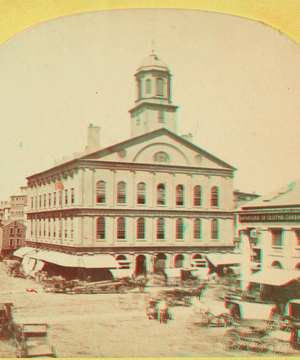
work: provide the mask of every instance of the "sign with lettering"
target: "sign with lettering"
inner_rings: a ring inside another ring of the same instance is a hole
[[[239,222],[300,222],[300,213],[298,212],[296,213],[284,213],[270,214],[266,213],[260,214],[251,214],[239,215]]]

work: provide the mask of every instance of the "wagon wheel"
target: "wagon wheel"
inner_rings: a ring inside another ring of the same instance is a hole
[[[118,289],[118,292],[121,294],[126,294],[128,292],[128,288],[127,290],[126,286],[122,285],[124,286],[120,286]]]
[[[195,280],[194,283],[194,287],[200,287],[201,285],[201,280],[199,279],[197,280]]]
[[[87,289],[86,289],[89,294],[94,294],[96,291],[96,287],[94,286],[88,286]]]
[[[261,340],[256,340],[258,341],[251,341],[248,343],[247,350],[252,352],[256,352],[254,353],[259,354],[263,352],[263,349]]]
[[[193,281],[190,279],[187,280],[183,282],[183,286],[187,288],[191,288],[193,285]]]
[[[168,301],[168,306],[173,307],[171,306],[175,306],[177,302],[175,296],[172,294],[167,294],[166,297],[167,303]]]
[[[239,335],[233,332],[229,332],[224,336],[223,341],[224,349],[228,351],[232,350],[233,351],[240,349],[240,345],[241,341]]]
[[[185,296],[183,299],[183,302],[184,306],[189,307],[192,305],[192,302],[190,297],[189,296]]]

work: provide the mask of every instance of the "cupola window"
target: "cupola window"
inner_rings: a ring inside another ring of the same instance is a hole
[[[156,84],[157,96],[163,96],[163,87],[164,83],[162,79],[160,77],[158,80],[157,78]]]
[[[138,82],[138,99],[141,99],[142,97],[142,83],[140,79]]]
[[[158,114],[158,123],[165,123],[165,119],[164,112],[163,111],[159,111]]]
[[[146,80],[146,92],[147,94],[151,94],[152,92],[152,84],[150,79]]]

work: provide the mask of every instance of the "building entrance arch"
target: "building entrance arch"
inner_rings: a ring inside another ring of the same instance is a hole
[[[183,268],[184,260],[185,259],[184,256],[185,255],[179,254],[175,256],[174,264],[174,268]]]
[[[163,253],[158,253],[155,258],[154,269],[154,273],[157,274],[163,275],[164,274],[163,270],[166,268],[166,264],[167,256]]]
[[[146,270],[147,272],[146,265],[146,257],[143,255],[138,255],[135,260],[135,272],[136,276],[142,275],[146,275]]]

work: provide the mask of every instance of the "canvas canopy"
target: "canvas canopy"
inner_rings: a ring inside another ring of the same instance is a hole
[[[256,283],[271,285],[278,286],[282,286],[287,285],[292,282],[300,278],[300,272],[296,270],[287,270],[271,268],[266,268],[260,271],[243,278],[242,279],[242,280],[251,282]]]
[[[30,254],[29,256],[34,259],[52,263],[58,265],[66,267],[72,267],[95,268],[118,268],[119,264],[111,255],[105,254],[83,255],[80,256],[51,251],[44,251],[42,250],[35,254]]]
[[[112,269],[110,271],[114,277],[114,279],[120,279],[125,278],[132,277],[133,271],[132,269]]]
[[[32,251],[38,252],[37,251],[37,249],[30,247],[23,247],[18,249],[14,252],[14,254],[13,255],[17,257],[23,258],[26,254],[28,254]]]
[[[179,268],[174,268],[176,269],[165,269],[164,271],[167,277],[170,278],[180,278],[181,276],[181,270],[183,269]]]
[[[210,263],[216,267],[220,265],[238,264],[242,263],[243,259],[243,255],[241,254],[227,253],[221,254],[223,253],[210,253],[212,254],[207,254],[205,255],[207,259]]]

